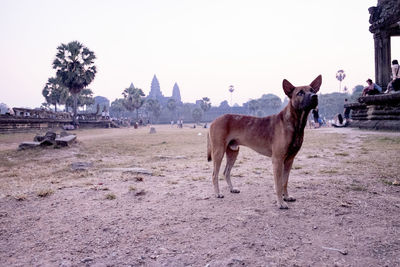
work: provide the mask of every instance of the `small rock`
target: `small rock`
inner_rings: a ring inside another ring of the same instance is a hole
[[[33,148],[40,146],[40,142],[24,142],[20,144],[18,148],[20,149],[18,150],[22,150],[26,149]]]
[[[65,130],[73,130],[76,128],[72,125],[64,125],[63,128]]]
[[[138,190],[140,191],[135,192],[135,196],[141,196],[146,194],[145,190],[141,189],[143,190]]]
[[[74,171],[86,170],[93,166],[93,163],[89,162],[75,162],[71,164],[71,169]]]
[[[80,261],[83,263],[85,263],[93,261],[93,259],[89,257],[87,257],[83,259]]]
[[[139,168],[133,167],[131,168],[106,168],[102,170],[105,171],[117,171],[126,172],[137,173],[141,174],[152,175],[152,172],[146,169],[142,168]]]
[[[60,137],[64,137],[70,135],[65,131],[61,131],[60,133]]]

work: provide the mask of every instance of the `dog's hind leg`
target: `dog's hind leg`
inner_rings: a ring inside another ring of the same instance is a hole
[[[226,156],[227,160],[226,161],[226,166],[224,172],[225,178],[227,182],[231,193],[240,193],[240,190],[236,189],[233,188],[231,180],[230,175],[231,170],[235,162],[239,152],[239,148],[238,146],[236,150],[231,149],[228,145],[228,147],[226,150]]]
[[[223,157],[225,152],[223,148],[224,147],[222,147],[218,149],[214,149],[214,150],[212,154],[213,163],[214,167],[212,177],[214,188],[215,193],[217,198],[221,198],[225,197],[220,193],[218,181],[219,172]]]
[[[287,188],[288,184],[289,175],[291,170],[294,159],[295,158],[285,161],[284,163],[283,176],[282,174],[283,180],[283,197],[284,201],[288,202],[292,202],[296,201],[296,199],[292,197],[289,196]]]

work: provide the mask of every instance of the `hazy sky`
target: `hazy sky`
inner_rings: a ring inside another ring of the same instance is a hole
[[[38,107],[44,101],[41,92],[48,78],[55,75],[52,65],[59,44],[77,40],[96,53],[98,72],[94,81],[90,86],[95,95],[105,96],[111,100],[121,97],[122,91],[132,83],[148,94],[153,74],[157,75],[163,94],[170,97],[175,81],[179,85],[183,101],[190,102],[205,96],[210,97],[213,105],[217,105],[224,100],[230,101],[229,85],[234,85],[233,102],[241,104],[251,98],[259,98],[262,94],[273,93],[283,98],[282,81],[285,77],[295,85],[307,85],[319,74],[323,75],[322,93],[339,91],[339,84],[335,77],[337,70],[344,69],[347,75],[343,83],[350,89],[359,83],[364,85],[367,78],[374,78],[374,63],[373,36],[369,31],[369,18],[368,7],[377,5],[377,0],[341,0],[331,1],[311,0],[261,1],[207,0],[178,0],[84,1],[0,0],[0,101],[12,106]],[[392,38],[392,56],[400,59],[400,38]]]

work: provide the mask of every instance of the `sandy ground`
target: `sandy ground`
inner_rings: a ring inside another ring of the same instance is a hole
[[[78,142],[68,148],[16,151],[19,142],[32,139],[34,134],[0,135],[0,266],[400,266],[400,187],[392,184],[399,176],[400,133],[362,131],[351,129],[306,129],[304,146],[295,161],[289,182],[289,191],[297,199],[288,210],[277,210],[270,159],[243,147],[232,172],[233,185],[241,190],[241,194],[230,194],[221,173],[220,185],[225,198],[215,199],[211,179],[212,163],[206,161],[206,129],[179,129],[168,126],[156,126],[157,134],[149,134],[149,128],[78,130]],[[88,170],[72,170],[72,164],[78,162],[88,163]],[[136,173],[142,168],[151,174]]]

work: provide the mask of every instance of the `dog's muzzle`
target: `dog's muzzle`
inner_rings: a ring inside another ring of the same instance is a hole
[[[311,97],[311,105],[314,109],[318,104],[318,95],[316,94],[312,94]]]

